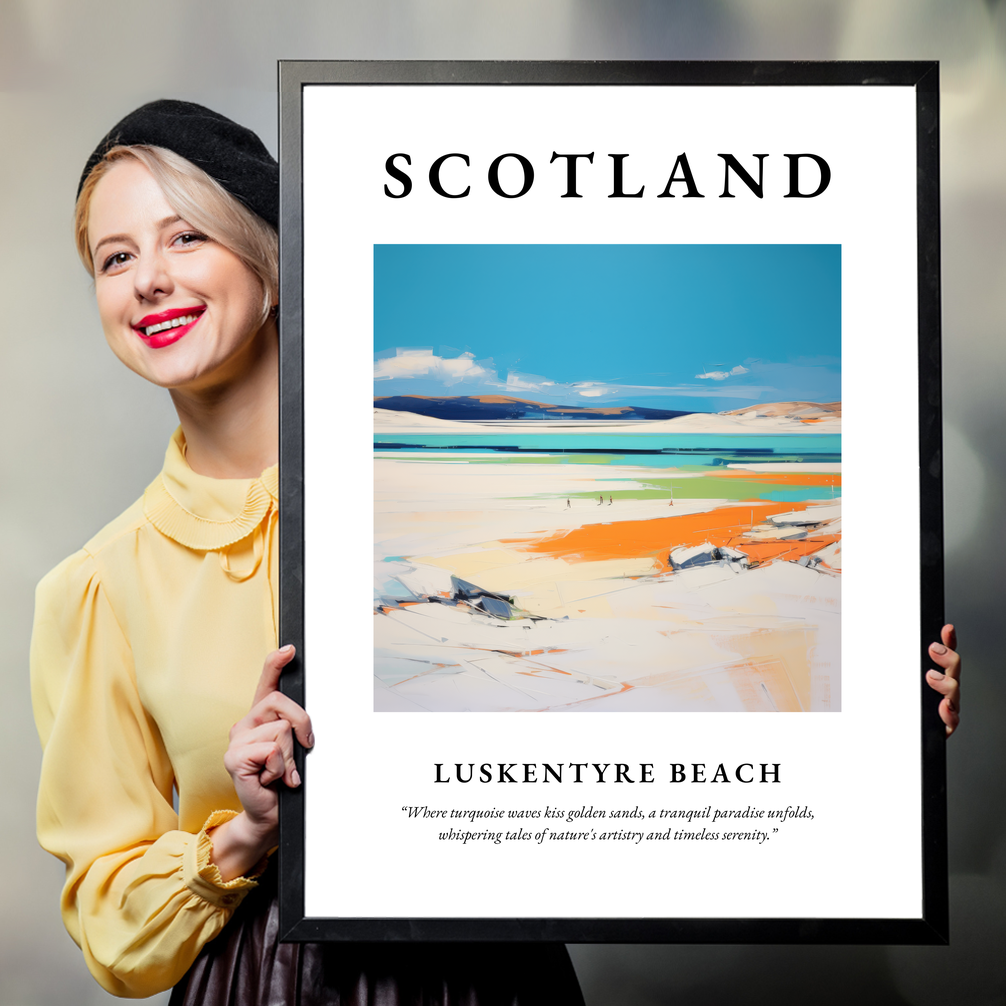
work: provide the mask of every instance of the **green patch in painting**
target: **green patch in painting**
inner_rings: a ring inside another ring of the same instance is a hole
[[[569,499],[592,500],[596,501],[599,495],[603,495],[607,504],[609,496],[616,501],[621,500],[646,500],[655,499],[662,500],[671,499],[670,494],[666,491],[656,489],[616,490],[607,488],[602,492],[573,492],[562,494],[546,494],[516,497],[507,497],[508,499],[523,500],[532,500]]]
[[[771,500],[771,493],[781,488],[778,483],[766,483],[755,478],[749,479],[737,478],[723,479],[712,476],[707,476],[700,479],[640,479],[641,484],[661,489],[660,495],[667,497],[673,494],[674,499],[722,499],[734,501],[749,500]]]

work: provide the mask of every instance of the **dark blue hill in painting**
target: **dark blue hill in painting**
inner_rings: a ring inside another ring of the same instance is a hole
[[[453,397],[391,396],[374,398],[374,408],[413,413],[445,420],[460,420],[464,421],[557,419],[610,420],[663,420],[693,414],[689,411],[667,410],[631,406],[577,407],[538,402],[505,396],[484,395]]]

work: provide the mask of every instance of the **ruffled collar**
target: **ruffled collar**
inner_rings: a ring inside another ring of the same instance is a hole
[[[187,464],[184,454],[184,437],[179,427],[169,442],[162,471],[146,490],[143,499],[145,517],[161,532],[186,547],[201,551],[213,551],[226,548],[251,534],[260,524],[271,508],[275,509],[278,502],[278,465],[267,468],[258,479],[217,479],[197,474]]]

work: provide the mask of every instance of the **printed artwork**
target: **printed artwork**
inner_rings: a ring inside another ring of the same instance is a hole
[[[824,711],[840,709],[841,453],[841,248],[836,245],[379,245],[374,248],[375,711],[502,711]]]

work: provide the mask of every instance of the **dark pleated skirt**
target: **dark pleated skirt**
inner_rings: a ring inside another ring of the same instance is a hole
[[[568,954],[563,944],[481,943],[450,944],[384,943],[278,943],[278,911],[273,870],[269,871],[260,886],[249,894],[220,936],[206,945],[183,980],[173,990],[169,1006],[583,1006],[583,998]]]

